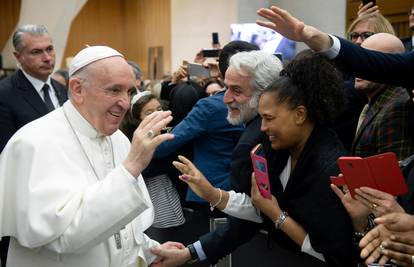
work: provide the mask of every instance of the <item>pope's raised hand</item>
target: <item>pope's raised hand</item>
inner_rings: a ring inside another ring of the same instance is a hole
[[[129,153],[123,164],[126,169],[135,177],[137,177],[149,163],[157,146],[163,142],[174,138],[174,135],[168,133],[164,134],[160,134],[161,130],[172,120],[171,111],[157,111],[146,117],[140,124],[134,133]]]

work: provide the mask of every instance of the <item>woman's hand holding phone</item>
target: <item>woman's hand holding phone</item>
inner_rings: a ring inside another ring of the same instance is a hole
[[[278,218],[282,211],[279,206],[277,199],[272,195],[271,195],[270,199],[268,198],[263,197],[263,196],[259,189],[254,173],[252,173],[251,182],[252,185],[251,190],[251,199],[254,206],[261,211],[261,212],[274,221]]]

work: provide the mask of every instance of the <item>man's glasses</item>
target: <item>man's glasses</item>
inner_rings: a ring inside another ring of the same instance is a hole
[[[356,32],[351,32],[349,35],[349,39],[352,41],[356,41],[359,37],[363,41],[369,37],[375,34],[374,32],[364,32],[360,33]]]

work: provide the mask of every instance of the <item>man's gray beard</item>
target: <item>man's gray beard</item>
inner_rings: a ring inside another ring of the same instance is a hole
[[[243,104],[233,104],[227,105],[228,109],[227,120],[231,125],[240,125],[244,123],[246,123],[253,119],[257,114],[258,102],[258,96],[253,96],[249,101]],[[239,110],[239,115],[236,117],[231,117],[230,108],[231,107],[240,109]]]

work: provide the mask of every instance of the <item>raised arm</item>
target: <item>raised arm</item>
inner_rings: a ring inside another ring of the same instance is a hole
[[[343,39],[334,37],[338,43],[339,54],[335,58],[336,62],[339,63],[344,71],[354,76],[381,83],[406,87],[411,93],[411,89],[414,88],[414,80],[411,76],[411,70],[414,69],[414,52],[399,54],[389,54],[368,50]],[[331,48],[333,44],[332,38],[327,34],[311,26],[305,24],[284,10],[273,5],[271,8],[260,8],[257,13],[268,21],[257,21],[257,24],[274,30],[291,40],[303,42],[315,51],[319,52],[327,50]]]
[[[290,13],[283,9],[273,6],[270,8],[262,8],[257,11],[258,15],[268,20],[269,21],[257,21],[257,24],[274,30],[278,32],[290,40],[303,42],[306,44],[312,49],[316,51],[322,51],[328,49],[332,46],[332,42],[328,34],[321,31],[311,26],[307,25],[303,22],[292,16]]]

